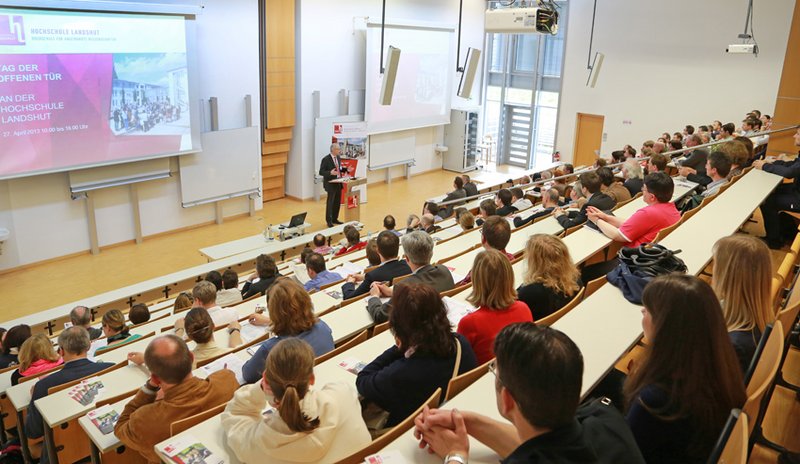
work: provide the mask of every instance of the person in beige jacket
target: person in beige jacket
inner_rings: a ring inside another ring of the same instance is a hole
[[[278,343],[268,354],[263,380],[258,384],[244,386],[238,390],[221,415],[228,445],[240,461],[247,463],[269,462],[273,464],[294,463],[334,463],[352,454],[372,441],[361,415],[361,409],[354,387],[343,383],[331,383],[312,391],[313,380],[314,353],[310,345],[300,339],[289,338]]]

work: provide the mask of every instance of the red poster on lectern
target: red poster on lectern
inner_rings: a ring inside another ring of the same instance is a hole
[[[358,165],[358,159],[351,159],[341,158],[341,165],[347,168],[347,177],[356,177],[356,169]],[[345,203],[346,199],[346,194],[348,189],[345,183],[342,192],[341,203]],[[349,204],[347,208],[350,208]]]

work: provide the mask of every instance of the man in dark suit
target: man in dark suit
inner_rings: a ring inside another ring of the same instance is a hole
[[[587,221],[587,208],[591,206],[603,211],[607,211],[613,209],[616,203],[611,197],[601,191],[602,182],[598,174],[592,171],[581,174],[579,179],[583,193],[588,199],[581,209],[577,213],[572,216],[568,215],[563,209],[557,207],[554,211],[554,216],[561,226],[565,229],[583,224]]]
[[[411,271],[411,275],[398,284],[422,283],[433,287],[436,291],[441,292],[454,288],[453,278],[448,268],[442,265],[430,265],[432,259],[434,242],[430,235],[421,231],[414,231],[403,236],[401,240],[406,260]],[[393,289],[380,282],[374,282],[371,287],[367,307],[367,311],[376,323],[381,323],[388,320],[388,314],[391,309],[391,301],[382,303],[380,298],[391,298]]]
[[[343,224],[338,220],[338,216],[341,202],[341,192],[344,184],[339,183],[333,183],[330,181],[340,178],[343,171],[343,167],[339,158],[340,150],[338,143],[332,143],[330,149],[330,154],[325,156],[321,162],[319,173],[323,178],[323,187],[327,193],[326,214],[326,223],[329,228],[336,224]]]
[[[478,189],[476,184],[471,181],[470,176],[466,175],[461,176],[463,183],[463,188],[469,197],[473,196],[478,195]]]
[[[91,319],[92,315],[90,310],[84,306],[77,306],[70,311],[70,319],[73,326],[84,327],[88,332],[91,340],[95,340],[103,336],[102,329],[91,327]]]
[[[800,212],[800,154],[793,160],[757,160],[752,163],[755,168],[778,175],[788,179],[794,179],[793,184],[781,184],[770,194],[760,207],[764,221],[766,233],[765,239],[770,248],[779,249],[797,232],[794,226],[788,222],[784,224],[779,214],[781,210]],[[794,134],[794,144],[800,148],[800,129]]]
[[[406,262],[398,260],[398,254],[400,242],[399,237],[389,230],[384,230],[377,236],[377,248],[381,263],[378,267],[365,274],[356,274],[348,276],[345,283],[342,287],[342,293],[345,300],[364,294],[368,292],[373,282],[387,282],[391,284],[394,278],[404,275],[410,274],[411,270]],[[356,288],[356,282],[360,282],[360,285]]]
[[[64,363],[63,368],[41,379],[34,385],[31,396],[31,400],[27,410],[27,418],[25,424],[25,428],[28,438],[38,438],[44,435],[44,425],[42,417],[36,406],[35,401],[46,396],[50,388],[92,375],[113,366],[113,363],[101,362],[93,362],[87,359],[87,353],[90,347],[89,335],[85,328],[78,326],[73,326],[62,331],[58,338],[59,354],[63,357]],[[49,462],[47,453],[42,453],[41,463]]]
[[[514,226],[518,228],[533,221],[538,218],[549,214],[556,208],[559,206],[559,199],[560,199],[558,190],[551,188],[542,195],[542,203],[541,205],[542,209],[524,218],[521,216],[514,217]]]

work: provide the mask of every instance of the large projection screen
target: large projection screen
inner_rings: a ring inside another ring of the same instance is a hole
[[[192,79],[187,37],[187,19],[180,15],[169,15],[79,12],[0,8],[0,179],[119,163],[195,152],[200,149],[196,99],[192,97]]]
[[[442,25],[395,22],[385,24],[385,50],[390,46],[402,49],[400,58],[391,105],[381,105],[379,101],[382,79],[380,72],[381,24],[372,22],[367,23],[366,48],[366,78],[365,117],[370,135],[445,124],[449,123],[455,65],[455,27]]]

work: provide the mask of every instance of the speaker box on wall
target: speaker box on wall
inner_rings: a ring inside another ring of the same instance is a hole
[[[591,68],[588,80],[586,85],[592,88],[594,88],[597,82],[599,75],[604,59],[604,53],[596,52]]]
[[[481,50],[472,48],[469,48],[467,54],[466,61],[459,85],[457,95],[462,98],[469,99],[471,95],[472,89],[478,69],[481,54]]]
[[[398,68],[401,50],[392,46],[389,46],[386,66],[384,70],[379,102],[383,106],[391,105]]]

